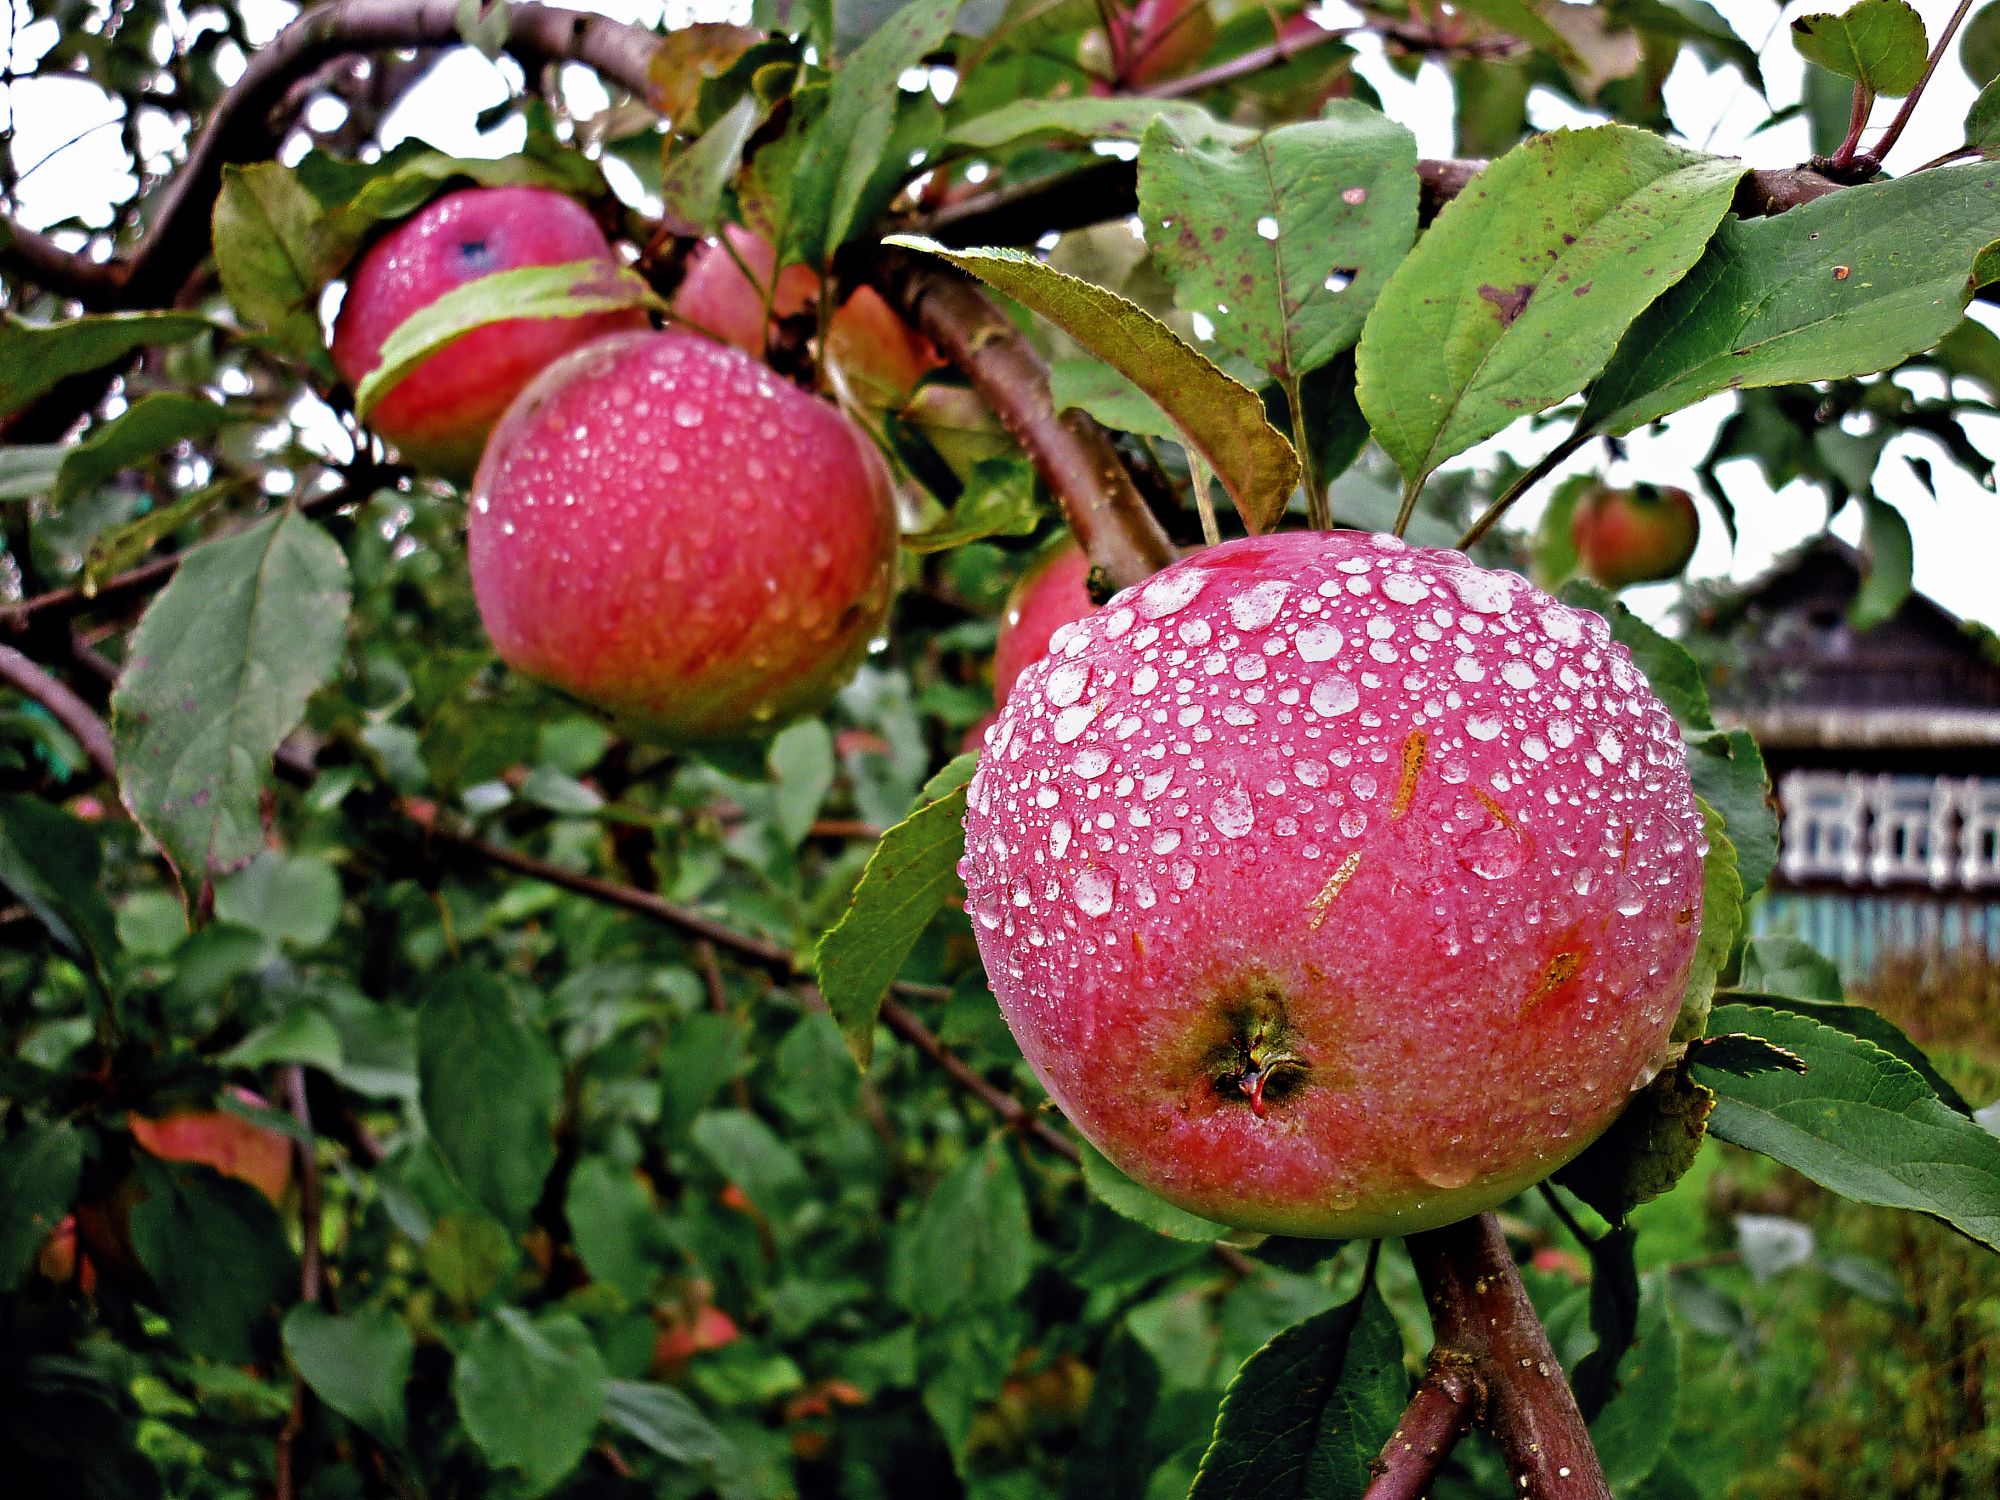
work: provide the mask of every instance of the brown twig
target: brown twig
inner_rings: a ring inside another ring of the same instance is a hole
[[[1952,39],[1972,8],[1973,0],[1961,0],[1939,36],[1928,58],[1924,73],[1903,102],[1882,135],[1876,142],[1870,154],[1879,164],[1899,141],[1938,67]]]
[[[104,721],[72,690],[12,646],[0,645],[0,679],[43,707],[78,742],[100,775],[115,786],[117,774],[112,738]]]
[[[1440,1349],[1433,1351],[1426,1372],[1412,1396],[1396,1429],[1373,1467],[1375,1474],[1361,1500],[1421,1500],[1452,1448],[1474,1419],[1478,1392],[1464,1360]]]
[[[300,1173],[300,1203],[302,1246],[300,1288],[300,1303],[316,1306],[325,1291],[321,1232],[322,1196],[319,1169],[303,1065],[289,1064],[281,1070],[282,1090],[289,1110],[306,1138],[293,1142]],[[310,1393],[303,1379],[294,1373],[291,1406],[278,1436],[274,1462],[274,1488],[279,1500],[290,1500],[297,1492],[297,1446],[308,1412]]]

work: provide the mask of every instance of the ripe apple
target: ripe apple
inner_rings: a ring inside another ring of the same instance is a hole
[[[588,211],[574,199],[553,190],[531,187],[469,188],[444,195],[377,241],[354,266],[334,330],[331,355],[344,380],[355,386],[380,363],[382,345],[399,325],[449,291],[490,274],[524,267],[594,261],[616,266],[617,256]],[[643,311],[628,309],[574,318],[515,319],[487,325],[443,348],[413,369],[375,407],[369,424],[412,464],[456,480],[471,475],[490,430],[522,388],[557,357],[606,333],[646,326]]]
[[[836,409],[791,385],[741,351],[696,335],[673,331],[614,334],[563,358],[528,388],[496,429],[473,486],[467,549],[476,603],[500,656],[518,670],[605,709],[632,730],[675,742],[710,741],[764,731],[823,708],[856,667],[887,615],[898,547],[889,475],[867,438]]]
[[[1640,484],[1624,490],[1595,485],[1579,499],[1571,521],[1571,536],[1583,573],[1607,588],[1617,589],[1635,583],[1667,579],[1682,573],[1693,553],[1699,534],[1699,519],[1691,496],[1685,489]]]
[[[689,324],[762,359],[767,343],[766,301],[772,318],[788,318],[808,310],[820,294],[820,277],[806,265],[789,265],[772,280],[776,257],[772,244],[745,227],[730,224],[725,230],[730,249],[713,240],[696,249],[674,301],[674,313]],[[899,405],[940,360],[930,343],[906,325],[875,291],[864,286],[851,293],[834,314],[828,329],[826,354],[861,401],[876,408]],[[757,277],[755,283],[744,275],[745,266]]]
[[[1063,626],[1091,612],[1095,607],[1088,590],[1090,564],[1082,551],[1073,541],[1036,564],[1015,586],[1002,612],[993,665],[996,704],[1003,704],[1019,674],[1046,652],[1051,636]]]
[[[1187,72],[1206,55],[1217,39],[1216,27],[1205,0],[1140,0],[1114,18],[1114,56],[1120,60],[1120,81],[1128,87],[1142,86]]]
[[[1398,1235],[1483,1211],[1541,1178],[1589,1144],[1661,1065],[1693,956],[1701,911],[1703,834],[1676,725],[1602,620],[1453,553],[1350,532],[1294,532],[1236,541],[1193,554],[1062,631],[1015,685],[969,787],[963,874],[975,935],[1007,1023],[1055,1102],[1118,1168],[1172,1204],[1240,1228],[1322,1237]]]
[[[725,1347],[741,1336],[738,1327],[729,1315],[704,1300],[691,1311],[677,1307],[667,1312],[655,1343],[651,1367],[655,1378],[678,1378],[696,1355]]]
[[[275,1203],[281,1202],[289,1185],[293,1150],[289,1137],[223,1110],[187,1110],[154,1119],[131,1113],[127,1124],[138,1146],[161,1160],[205,1164],[222,1174],[250,1183]],[[256,1108],[266,1107],[264,1099],[247,1089],[235,1088],[231,1091],[240,1102]]]

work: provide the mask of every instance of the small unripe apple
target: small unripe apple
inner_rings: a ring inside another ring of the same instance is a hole
[[[686,332],[616,334],[567,356],[530,385],[496,430],[474,484],[468,520],[468,556],[476,603],[499,655],[515,669],[604,709],[633,731],[675,742],[708,741],[761,732],[824,707],[852,673],[885,619],[892,591],[897,542],[889,473],[866,437],[842,414],[734,348]]]
[[[1017,583],[1003,608],[993,662],[995,701],[1003,706],[1013,685],[1023,671],[1046,652],[1051,637],[1059,628],[1090,613],[1095,607],[1088,590],[1090,563],[1081,549],[1071,542],[1039,562]]]
[[[1700,522],[1691,496],[1685,489],[1639,484],[1624,490],[1595,485],[1579,499],[1571,522],[1571,536],[1583,573],[1605,587],[1615,589],[1638,583],[1673,578],[1685,569],[1696,547]]]
[[[449,291],[494,273],[527,267],[589,261],[618,264],[611,246],[585,207],[566,195],[543,187],[469,188],[444,195],[377,241],[354,266],[334,329],[331,355],[344,380],[355,386],[380,363],[383,343],[402,323]],[[368,424],[414,465],[456,480],[472,474],[490,430],[524,386],[559,356],[606,333],[646,326],[643,311],[627,309],[573,318],[513,319],[483,326],[444,347],[410,371],[376,404]]]
[[[769,242],[744,226],[726,226],[729,249],[713,240],[695,250],[673,304],[677,317],[761,359],[767,344],[766,300],[772,318],[794,317],[813,305],[820,292],[820,277],[806,265],[789,265],[772,280],[777,255]],[[931,344],[904,323],[874,289],[861,287],[853,291],[834,314],[828,329],[825,354],[861,400],[877,408],[899,404],[940,360]],[[745,266],[756,276],[755,283],[744,275]]]
[[[254,1186],[275,1203],[283,1200],[289,1184],[293,1151],[289,1137],[223,1110],[188,1110],[153,1119],[131,1113],[127,1124],[139,1146],[160,1160],[202,1164]],[[265,1107],[265,1100],[247,1089],[235,1088],[230,1092],[241,1102],[255,1108]]]
[[[1240,1228],[1324,1237],[1399,1235],[1488,1209],[1560,1166],[1597,1136],[1661,1064],[1693,956],[1701,911],[1703,834],[1676,725],[1602,620],[1453,553],[1350,532],[1290,532],[1208,547],[1063,630],[1015,685],[969,787],[963,873],[974,931],[1004,1017],[1051,1097],[1116,1167],[1178,1207]]]

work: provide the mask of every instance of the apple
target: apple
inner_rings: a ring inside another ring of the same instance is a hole
[[[767,346],[766,302],[773,318],[792,318],[813,308],[821,289],[820,277],[807,265],[790,265],[772,279],[777,254],[769,242],[745,227],[727,225],[728,248],[711,239],[694,252],[673,303],[676,317],[761,359]],[[834,314],[828,329],[826,355],[862,403],[879,408],[900,405],[928,372],[943,363],[930,343],[904,323],[875,290],[864,286],[851,293]],[[746,266],[757,277],[755,283],[744,275]]]
[[[136,1114],[128,1114],[128,1127],[139,1146],[160,1160],[208,1165],[220,1173],[250,1183],[275,1203],[282,1202],[290,1181],[293,1147],[288,1137],[235,1114],[220,1110],[187,1110],[152,1119]],[[230,1090],[239,1101],[254,1108],[266,1108],[266,1102],[252,1091],[238,1087]]]
[[[342,378],[354,386],[379,365],[383,343],[403,322],[453,289],[491,274],[526,267],[598,260],[616,266],[617,256],[587,209],[563,193],[537,187],[468,188],[444,195],[376,241],[354,266],[335,326],[331,353]],[[375,407],[369,425],[414,465],[456,480],[472,474],[490,430],[523,387],[560,355],[611,332],[646,326],[642,310],[626,309],[573,318],[514,319],[483,326],[440,350],[410,371]]]
[[[1061,627],[1088,614],[1096,607],[1088,591],[1090,564],[1082,550],[1072,541],[1036,564],[1016,585],[1003,608],[993,662],[996,704],[1004,705],[1012,686],[1024,670],[1046,652],[1051,636]]]
[[[37,1258],[37,1268],[42,1276],[55,1283],[67,1285],[74,1279],[85,1296],[94,1295],[97,1281],[95,1266],[89,1255],[80,1253],[78,1245],[78,1227],[76,1215],[66,1214],[42,1245]]]
[[[1205,0],[1141,0],[1114,17],[1114,55],[1119,61],[1120,82],[1129,87],[1140,87],[1187,72],[1206,55],[1217,39],[1216,27]]]
[[[696,1355],[726,1347],[740,1336],[740,1329],[729,1315],[704,1300],[691,1311],[676,1307],[666,1314],[655,1343],[651,1368],[655,1378],[678,1378]]]
[[[1004,1018],[1057,1106],[1125,1174],[1180,1208],[1245,1229],[1321,1237],[1401,1235],[1483,1211],[1548,1174],[1594,1139],[1663,1063],[1700,928],[1704,837],[1676,724],[1601,619],[1454,553],[1353,532],[1292,532],[1236,541],[1193,554],[1061,631],[1016,683],[969,786],[963,874],[974,932]]]
[[[1612,590],[1636,583],[1668,579],[1682,573],[1693,554],[1699,534],[1699,519],[1691,496],[1685,489],[1639,484],[1625,490],[1595,485],[1579,499],[1572,517],[1571,536],[1583,573]]]
[[[468,520],[468,554],[475,601],[499,655],[515,669],[604,709],[631,731],[674,743],[714,741],[766,731],[824,707],[856,667],[887,617],[898,542],[888,471],[866,436],[835,408],[790,384],[737,349],[691,333],[650,331],[611,335],[566,356],[529,386],[496,429],[474,482]]]

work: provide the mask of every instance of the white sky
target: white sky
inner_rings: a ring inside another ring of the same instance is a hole
[[[113,107],[93,86],[77,80],[30,80],[0,93],[0,112],[10,112],[15,126],[22,220],[37,228],[71,216],[101,226],[134,185],[124,169]],[[2000,558],[2000,499],[1943,457],[1927,437],[1901,437],[1891,444],[1877,476],[1878,490],[1902,509],[1914,533],[1916,585],[1955,612],[2000,628],[2000,596],[1993,559]],[[1806,123],[1797,119],[1752,136],[1765,113],[1754,92],[1727,68],[1710,74],[1692,52],[1685,52],[1666,85],[1666,101],[1677,131],[1691,144],[1765,167],[1792,165],[1809,155]],[[385,145],[412,134],[461,155],[498,155],[519,147],[519,124],[479,136],[473,116],[520,84],[517,68],[462,51],[446,59],[384,124]],[[1704,533],[1690,571],[1696,577],[1749,577],[1822,524],[1823,498],[1800,483],[1773,495],[1751,463],[1738,461],[1720,472],[1736,511],[1740,539],[1733,552],[1719,520],[1704,502]],[[1731,404],[1723,395],[1670,418],[1659,432],[1632,435],[1627,463],[1610,473],[1614,482],[1643,479],[1702,490],[1692,471]],[[1452,95],[1444,69],[1428,63],[1413,81],[1391,70],[1377,54],[1364,57],[1358,69],[1379,91],[1389,114],[1412,128],[1424,156],[1450,154]],[[1760,54],[1773,100],[1781,107],[1798,97],[1801,69],[1782,24],[1800,13],[1844,8],[1843,0],[1804,0],[1781,7],[1766,0],[1715,0],[1717,7]],[[1887,166],[1904,172],[1958,145],[1974,89],[1959,66],[1955,43]],[[749,0],[596,0],[588,8],[626,20],[748,19]],[[1453,464],[1480,463],[1502,450],[1526,461],[1553,446],[1554,436],[1529,434],[1519,427]],[[239,7],[254,39],[268,38],[295,10],[281,0],[243,0]],[[15,29],[14,67],[25,72],[55,40],[52,22]],[[1560,99],[1538,91],[1530,100],[1531,120],[1541,128],[1592,121]],[[149,113],[141,141],[163,170],[179,136]],[[585,70],[571,68],[567,86],[580,112],[600,106],[605,96]],[[1657,619],[1677,596],[1673,584],[1629,592],[1632,605]],[[2000,456],[2000,418],[1967,423],[1982,451]],[[1915,454],[1932,458],[1940,492],[1933,500],[1904,459]],[[1934,37],[1954,8],[1953,0],[1915,0]],[[1359,19],[1348,6],[1327,3],[1319,14],[1331,25]],[[1850,541],[1859,540],[1859,517],[1850,507],[1833,528]],[[1603,450],[1594,444],[1558,474],[1598,466]],[[1515,513],[1516,525],[1532,525],[1539,503],[1530,498]],[[1933,377],[1912,375],[1908,382],[1928,395],[1939,388]],[[26,16],[0,0],[0,24]],[[1980,305],[1977,316],[2000,327],[1992,306]],[[1879,105],[1876,120],[1885,124],[1896,105]],[[628,175],[621,189],[638,191]]]

